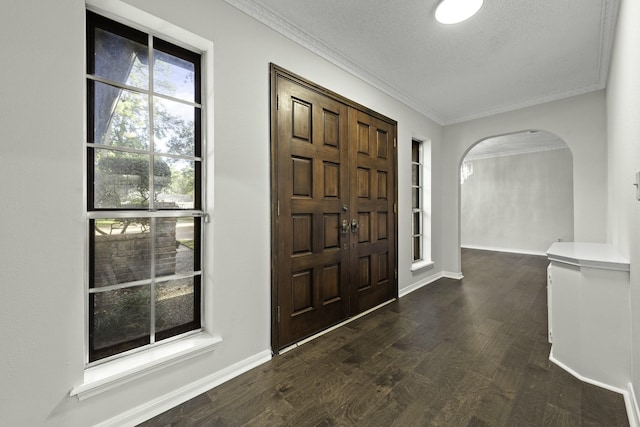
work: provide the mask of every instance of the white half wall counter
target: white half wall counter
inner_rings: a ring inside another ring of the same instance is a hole
[[[612,246],[607,244],[568,242],[556,242],[547,250],[549,262],[548,273],[549,339],[552,344],[550,360],[582,380],[619,392],[626,390],[631,377],[631,352],[630,275],[630,263]]]

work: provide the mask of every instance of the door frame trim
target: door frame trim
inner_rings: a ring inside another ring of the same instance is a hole
[[[277,139],[277,110],[278,106],[277,91],[277,82],[280,77],[287,79],[299,85],[340,102],[348,106],[394,126],[394,136],[393,157],[395,178],[394,183],[394,205],[398,207],[398,178],[397,131],[397,121],[383,115],[328,89],[314,83],[275,64],[269,63],[270,87],[270,183],[271,247],[271,338],[272,355],[279,354],[278,307],[278,252],[279,212],[277,193],[278,188]],[[391,274],[398,271],[398,213],[394,210],[395,234],[393,240],[395,247],[394,270]],[[394,298],[398,298],[398,280],[395,276]]]

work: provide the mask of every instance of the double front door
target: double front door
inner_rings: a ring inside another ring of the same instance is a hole
[[[395,122],[361,108],[357,108],[340,98],[272,65],[272,179],[273,223],[272,241],[273,349],[277,351],[319,331],[394,298],[397,294],[396,243],[396,173]]]

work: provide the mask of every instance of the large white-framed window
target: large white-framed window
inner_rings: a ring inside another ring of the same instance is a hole
[[[430,141],[413,138],[411,142],[411,247],[412,265],[411,270],[414,271],[432,265],[431,256],[431,189],[430,164],[431,152]]]
[[[75,385],[70,394],[82,400],[215,349],[222,339],[215,334],[212,278],[213,228],[208,222],[208,200],[213,200],[213,42],[120,0],[86,0],[87,51],[86,98],[85,179],[87,230],[85,268],[85,367],[83,381]],[[130,67],[110,75],[95,71],[96,47],[89,48],[96,27],[88,16],[92,13],[115,22],[106,51],[129,46],[129,53],[110,57],[109,62],[128,57]],[[126,300],[122,307],[134,307],[132,318],[131,327],[120,330],[122,339],[96,329],[118,321],[116,315],[103,325],[95,325],[97,293],[107,305]],[[129,270],[129,279],[112,267],[124,265],[124,261],[97,262],[101,253],[120,253],[134,246],[124,270]],[[112,236],[123,241],[112,252],[99,247],[97,236]],[[141,120],[131,121],[132,112],[142,110],[149,112]],[[111,108],[100,108],[96,98],[107,101]],[[104,88],[97,98],[95,85]],[[172,73],[178,73],[182,78],[172,81]],[[139,44],[146,46],[147,54],[141,53]],[[111,159],[101,164],[102,157]],[[199,57],[199,66],[192,60]],[[92,343],[91,338],[103,339]],[[145,75],[148,83],[141,83]]]
[[[89,11],[87,15],[87,173],[87,215],[89,234],[89,257],[87,301],[88,363],[108,360],[202,328],[202,223],[204,216],[202,201],[202,146],[201,55],[155,36]]]
[[[86,79],[87,121],[85,182],[87,222],[85,304],[86,321],[84,379],[69,393],[82,400],[214,349],[223,340],[214,334],[212,304],[213,286],[211,282],[213,231],[208,222],[207,200],[212,200],[213,182],[213,131],[213,45],[211,41],[118,0],[87,0],[87,70]],[[108,61],[129,64],[117,71],[96,67],[96,55],[117,51]],[[133,308],[126,322],[104,309],[114,305],[120,309]],[[102,235],[112,237],[121,243],[107,243],[111,249],[100,248]],[[115,333],[105,332],[108,325],[116,323]],[[96,32],[107,43],[95,44]],[[111,260],[108,254],[115,254],[127,260]],[[134,120],[133,111],[146,112]]]

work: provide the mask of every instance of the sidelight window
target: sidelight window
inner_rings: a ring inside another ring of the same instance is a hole
[[[424,172],[423,168],[422,153],[422,142],[417,140],[412,140],[411,157],[411,161],[412,179],[411,183],[412,205],[412,226],[411,230],[412,238],[412,262],[424,261],[423,246],[424,248],[423,219],[423,208],[424,200],[423,181],[422,177]]]
[[[429,139],[422,140],[414,138],[411,143],[411,252],[412,260],[411,271],[415,271],[433,266],[431,259],[431,143]]]
[[[87,157],[86,172],[88,248],[87,332],[87,363],[103,361],[200,330],[202,326],[202,284],[203,188],[201,72],[201,55],[154,36],[87,11]]]

